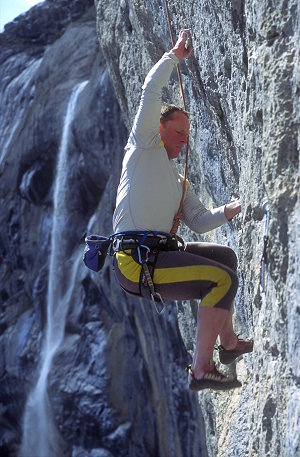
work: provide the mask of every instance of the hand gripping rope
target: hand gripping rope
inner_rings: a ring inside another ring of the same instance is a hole
[[[186,189],[187,177],[188,154],[189,146],[189,137],[186,144],[186,152],[184,172],[184,177],[182,191],[182,195],[179,207],[173,221],[173,225],[170,232],[171,236],[176,236],[177,231],[180,223],[180,219],[182,218],[182,210],[184,199]],[[184,93],[182,79],[179,64],[177,64],[177,70],[180,88],[181,95],[185,111],[187,111],[186,103]],[[168,6],[168,2],[169,1],[165,0],[165,4],[168,21],[169,28],[172,45],[174,48],[175,44],[173,33],[172,31],[171,20]]]

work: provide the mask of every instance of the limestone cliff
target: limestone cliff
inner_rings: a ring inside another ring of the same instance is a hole
[[[250,335],[255,339],[254,355],[245,357],[235,365],[238,375],[243,381],[243,389],[231,394],[200,394],[199,401],[204,415],[208,452],[210,456],[300,456],[299,430],[300,310],[298,301],[299,289],[299,203],[298,199],[299,145],[299,4],[296,0],[278,1],[184,1],[175,0],[169,3],[174,34],[184,27],[191,28],[195,54],[181,65],[188,108],[192,113],[192,122],[189,179],[201,198],[208,205],[217,206],[239,196],[243,207],[242,217],[202,239],[219,241],[230,245],[238,253],[240,268],[240,288],[236,303],[236,330],[245,336]],[[110,0],[104,4],[97,0],[97,29],[99,39],[128,129],[134,116],[143,79],[150,68],[171,45],[169,35],[164,2],[160,1]],[[259,270],[265,220],[261,205],[265,198],[270,202],[270,214],[264,291],[259,285]],[[181,304],[179,312],[181,330],[188,348],[193,346],[193,319],[189,304]],[[175,74],[165,93],[165,100],[180,103]],[[191,240],[193,235],[182,229],[182,233]]]

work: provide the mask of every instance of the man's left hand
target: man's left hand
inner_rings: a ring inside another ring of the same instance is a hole
[[[240,200],[236,200],[225,205],[225,209],[224,210],[225,215],[229,222],[230,221],[234,218],[232,217],[234,217],[241,212],[241,205]]]

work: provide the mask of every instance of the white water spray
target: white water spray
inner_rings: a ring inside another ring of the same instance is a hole
[[[72,270],[71,278],[66,278],[64,251],[64,242],[62,234],[65,228],[67,211],[66,204],[67,172],[67,163],[69,136],[78,97],[87,83],[87,80],[75,86],[71,94],[64,123],[63,132],[59,152],[54,194],[53,226],[51,236],[51,250],[48,283],[47,306],[47,325],[41,363],[41,370],[37,384],[29,396],[25,410],[23,436],[19,457],[62,457],[62,440],[55,426],[50,405],[47,389],[47,381],[54,356],[63,342],[66,318],[71,297],[70,284],[76,273],[76,265]]]

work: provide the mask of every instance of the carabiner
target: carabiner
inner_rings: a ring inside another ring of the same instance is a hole
[[[142,265],[143,261],[141,255],[141,253],[140,248],[144,248],[146,250],[145,261],[147,262],[149,257],[150,249],[148,246],[144,245],[138,245],[137,248],[138,256],[140,265],[141,263]]]
[[[160,315],[164,313],[166,308],[165,302],[164,301],[162,297],[158,292],[153,292],[155,293],[151,293],[151,298],[152,300],[157,313]],[[162,309],[159,310],[157,305],[157,301],[159,301],[162,305]]]

